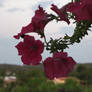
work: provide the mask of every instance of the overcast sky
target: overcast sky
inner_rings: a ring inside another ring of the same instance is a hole
[[[17,55],[18,53],[15,47],[14,46],[19,42],[13,38],[13,34],[14,35],[21,31],[22,26],[25,26],[30,23],[31,19],[34,14],[34,12],[37,8],[39,4],[49,13],[51,12],[50,7],[51,7],[50,5],[54,3],[54,4],[58,5],[58,7],[62,6],[68,2],[72,1],[70,0],[0,0],[0,63],[17,64],[22,64],[21,61],[20,57]],[[69,56],[71,56],[77,61],[75,62],[81,63],[86,62],[92,62],[92,32],[89,32],[89,36],[87,36],[82,40],[80,44],[75,44],[68,49],[66,50],[69,54]],[[73,33],[74,25],[72,24],[71,23],[68,27],[67,23],[63,22],[56,23],[55,20],[47,25],[45,29],[45,33],[48,35],[47,37],[49,40],[49,36],[55,37],[60,37],[64,35],[66,33],[70,35]],[[43,59],[47,58],[44,56],[49,56],[48,52],[43,54]]]

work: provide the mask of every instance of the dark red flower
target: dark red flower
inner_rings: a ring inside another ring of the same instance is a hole
[[[18,39],[20,39],[18,38],[22,35],[21,34],[31,33],[29,32],[35,32],[41,35],[42,37],[42,33],[44,30],[45,25],[52,19],[49,18],[49,14],[48,14],[44,11],[42,7],[39,6],[39,9],[35,11],[35,14],[32,19],[31,23],[24,27],[22,27],[21,33],[18,33],[20,34],[13,36]]]
[[[40,34],[40,32],[42,32],[44,29],[45,25],[49,22],[49,19],[48,18],[49,15],[43,10],[43,8],[39,6],[39,9],[35,11],[35,14],[34,17],[32,18],[31,24],[30,24],[30,27],[32,27],[32,30],[31,31],[29,30],[29,32],[35,32]],[[22,29],[22,32],[26,30]],[[28,33],[28,29],[26,29]],[[30,28],[29,28],[30,29]]]
[[[24,64],[31,65],[29,64],[35,65],[39,64],[42,58],[41,53],[43,52],[44,48],[44,47],[43,43],[39,40],[35,40],[33,36],[31,36],[25,35],[24,40],[25,41],[21,42],[20,43],[16,45],[16,47],[18,50],[19,55],[23,56],[21,58],[21,59]]]
[[[51,9],[59,15],[57,16],[59,16],[61,21],[65,21],[69,24],[70,23],[67,17],[66,12],[66,8],[65,10],[66,6],[60,9],[57,9],[59,8],[55,5],[53,3]]]
[[[42,7],[39,6],[39,10],[37,10],[35,11],[35,15],[32,19],[32,25],[34,29],[34,33],[35,32],[39,33],[44,30],[45,25],[50,21],[48,17],[49,17],[49,14],[48,14],[44,11]]]
[[[92,21],[92,0],[81,0],[81,2],[78,2],[78,1],[70,3],[67,7],[67,11],[68,11],[74,14],[76,18],[76,21],[80,21],[85,20]]]
[[[17,33],[19,34],[12,36],[16,39],[20,39],[20,37],[23,37],[23,39],[25,35],[22,33]]]
[[[72,71],[74,67],[74,66],[76,63],[73,59],[72,57],[68,57],[67,59],[67,63],[66,64],[70,72],[71,71]]]
[[[45,60],[43,64],[44,64],[44,66],[45,72],[47,77],[52,80],[53,79],[56,77],[57,78],[61,77],[65,77],[69,75],[67,74],[71,73],[69,72],[73,70],[74,66],[76,63],[72,58],[73,57],[68,57],[66,52],[57,52],[53,54],[53,57],[50,57]]]
[[[53,58],[52,57],[48,57],[44,62],[43,65],[44,63],[44,70],[46,74],[46,75],[49,79],[53,79],[54,78],[53,67]]]

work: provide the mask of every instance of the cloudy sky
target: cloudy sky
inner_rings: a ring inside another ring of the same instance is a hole
[[[13,34],[14,35],[21,31],[22,26],[25,26],[30,23],[31,19],[34,14],[34,12],[37,8],[39,4],[40,5],[49,13],[51,12],[53,13],[50,9],[51,6],[50,5],[54,3],[55,4],[59,6],[57,7],[60,7],[67,3],[71,1],[72,0],[0,0],[0,63],[17,64],[22,64],[21,61],[20,57],[17,55],[18,53],[15,47],[14,46],[19,42],[13,38]],[[75,44],[68,49],[66,50],[69,54],[69,56],[71,56],[77,61],[75,62],[81,63],[86,62],[92,62],[92,47],[91,49],[92,43],[92,32],[89,32],[89,36],[87,36],[82,40],[80,44]],[[69,26],[65,23],[64,22],[60,22],[56,24],[55,20],[47,25],[45,29],[45,33],[47,34],[47,38],[49,39],[49,36],[56,37],[60,37],[64,35],[66,33],[71,35],[73,31],[75,25],[71,24]],[[49,56],[49,54],[45,52],[43,55],[43,59],[47,57],[44,56]],[[36,37],[38,38],[37,35]]]

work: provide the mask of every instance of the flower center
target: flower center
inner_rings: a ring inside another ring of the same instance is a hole
[[[32,48],[32,50],[37,50],[37,46],[35,45],[33,45]]]

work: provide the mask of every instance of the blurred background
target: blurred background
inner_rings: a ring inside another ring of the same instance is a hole
[[[32,16],[34,16],[34,12],[38,7],[38,5],[40,5],[47,11],[45,12],[51,13],[49,12],[54,13],[54,12],[50,10],[51,4],[59,5],[57,6],[60,7],[71,1],[72,0],[0,0],[0,64],[13,64],[22,65],[21,59],[18,55],[17,48],[16,50],[15,45],[17,45],[19,41],[13,38],[13,36],[20,32],[22,27],[28,25],[31,21]],[[87,63],[92,62],[92,32],[89,32],[89,35],[83,38],[83,39],[79,44],[75,44],[68,49],[64,50],[67,51],[69,54],[69,56],[72,56],[78,64],[79,63]],[[54,37],[53,38],[64,36],[65,33],[72,35],[74,27],[76,26],[71,23],[70,25],[66,25],[68,24],[64,22],[60,22],[56,23],[56,21],[52,21],[46,26],[45,31],[45,32],[47,36],[48,41],[50,36]],[[43,61],[46,57],[50,56],[49,52],[46,52],[46,50],[43,54]],[[33,35],[37,38],[35,39],[39,39],[39,37],[36,33],[35,35]]]

